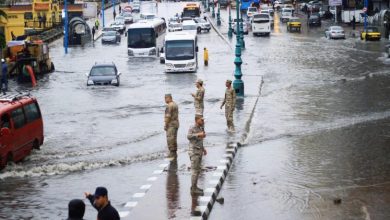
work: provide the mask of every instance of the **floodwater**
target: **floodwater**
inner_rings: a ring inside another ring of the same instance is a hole
[[[390,202],[390,151],[390,82],[389,61],[383,57],[384,41],[363,43],[353,38],[334,41],[323,38],[324,23],[322,28],[308,30],[304,28],[301,33],[286,33],[284,24],[275,24],[275,30],[270,37],[254,37],[250,34],[245,37],[246,48],[243,52],[243,80],[247,83],[246,100],[256,95],[261,75],[264,81],[249,135],[239,153],[221,193],[225,198],[225,205],[215,205],[210,219],[388,219],[390,215],[388,209]],[[164,93],[172,93],[175,101],[179,104],[181,125],[178,138],[179,148],[184,151],[188,143],[184,135],[193,120],[193,105],[190,93],[195,91],[194,83],[197,78],[204,78],[206,89],[206,111],[208,137],[207,146],[225,145],[227,139],[223,120],[223,112],[219,111],[219,106],[224,90],[224,79],[232,78],[234,53],[225,42],[214,31],[198,36],[200,52],[206,46],[210,51],[210,67],[200,66],[197,74],[165,74],[157,59],[129,59],[126,50],[126,39],[123,35],[121,45],[101,45],[99,40],[92,45],[70,49],[69,55],[64,55],[61,40],[51,44],[51,53],[57,71],[43,77],[32,93],[39,100],[45,124],[45,142],[40,151],[35,151],[21,163],[10,165],[0,173],[0,219],[64,219],[67,215],[67,202],[74,198],[82,198],[84,191],[93,191],[97,185],[107,186],[114,206],[122,206],[147,176],[147,172],[157,166],[155,160],[163,158],[166,150],[163,126]],[[87,87],[85,74],[95,62],[114,62],[122,74],[120,87]],[[180,3],[161,3],[158,13],[167,18],[180,12]],[[88,206],[85,219],[94,219],[96,213]],[[225,25],[227,19],[227,13],[223,9],[222,16]],[[222,34],[227,32],[226,25],[221,28]],[[171,186],[166,186],[169,190],[177,193]],[[203,54],[199,52],[199,64]],[[334,204],[339,198],[342,204]],[[230,46],[235,45],[234,37]],[[178,195],[165,195],[172,198]],[[175,207],[179,204],[167,204]]]

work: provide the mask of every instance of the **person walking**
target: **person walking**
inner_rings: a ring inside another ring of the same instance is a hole
[[[235,131],[234,127],[233,118],[233,113],[235,109],[236,101],[236,95],[235,90],[231,87],[232,82],[231,80],[227,80],[225,84],[226,86],[225,96],[222,104],[220,108],[222,109],[222,108],[225,104],[225,115],[227,122],[228,131],[233,132]]]
[[[208,51],[206,47],[204,49],[204,65],[207,66],[208,66],[208,59],[209,61]]]
[[[355,30],[356,26],[356,19],[354,15],[351,22],[352,26],[352,29]]]
[[[119,6],[119,13],[121,14],[122,9],[120,3]]]
[[[166,94],[165,97],[166,106],[165,113],[165,119],[164,117],[165,124],[164,129],[166,132],[167,143],[169,152],[168,157],[173,157],[175,160],[177,157],[177,134],[179,126],[178,109],[178,105],[173,101],[172,96],[171,94]]]
[[[116,11],[114,9],[113,13],[113,17],[115,21],[116,15]]]
[[[206,136],[206,134],[203,128],[204,126],[204,117],[200,114],[195,114],[195,125],[191,126],[188,132],[187,138],[189,141],[189,155],[191,163],[191,195],[203,195],[203,190],[197,186],[197,184],[201,169],[201,164],[203,155],[207,155],[207,152],[203,145],[203,141]]]
[[[95,29],[98,30],[99,28],[100,22],[99,24],[99,19],[96,19],[95,22]]]
[[[193,93],[191,94],[194,99],[195,113],[203,115],[204,111],[204,100],[205,90],[203,86],[203,81],[200,79],[199,78],[196,82],[196,86],[197,90],[196,93]]]
[[[72,199],[68,204],[68,216],[67,220],[83,220],[84,215],[85,211],[85,204],[82,200],[78,199]]]
[[[93,25],[92,30],[92,41],[94,41],[95,37],[94,39],[95,31],[95,27]]]
[[[4,59],[1,59],[2,65],[2,70],[0,86],[0,90],[3,91],[3,92],[5,95],[8,90],[8,66]]]
[[[118,211],[112,206],[111,205],[109,200],[108,199],[108,192],[106,188],[104,187],[97,187],[95,191],[95,194],[93,195],[87,192],[85,192],[85,196],[90,202],[93,207],[98,211],[97,218],[99,220],[119,220],[120,218]]]
[[[39,28],[41,28],[42,22],[42,17],[40,13],[38,15]]]

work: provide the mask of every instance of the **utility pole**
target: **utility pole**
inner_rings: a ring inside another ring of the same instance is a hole
[[[69,53],[68,52],[68,28],[69,30],[68,23],[68,13],[67,0],[64,1],[64,5],[65,21],[65,25],[64,23],[65,28],[63,29],[65,29],[64,44],[65,50],[65,54]]]
[[[242,78],[241,66],[242,64],[241,54],[241,50],[240,25],[240,17],[239,15],[240,11],[239,0],[236,0],[236,17],[237,21],[236,28],[236,40],[235,57],[236,55],[234,62],[235,66],[235,70],[234,75],[235,79],[233,83],[233,87],[235,91],[238,96],[244,96],[244,83],[241,78]]]

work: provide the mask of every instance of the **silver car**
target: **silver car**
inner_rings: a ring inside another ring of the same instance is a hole
[[[120,43],[121,39],[120,35],[118,35],[117,31],[113,30],[114,31],[104,31],[102,34],[101,41],[104,45],[104,43],[109,43],[113,44]]]
[[[194,22],[196,23],[198,27],[197,30],[199,34],[201,31],[205,31],[209,32],[211,28],[211,27],[210,23],[206,20],[202,18],[193,18]]]
[[[242,19],[239,20],[243,23],[243,33],[247,35],[249,31],[249,28],[247,23],[246,22],[242,22]],[[236,34],[236,29],[237,29],[236,27],[237,23],[237,19],[235,19],[234,18],[232,27],[233,29],[233,33]]]
[[[325,30],[325,37],[329,39],[345,39],[345,33],[344,29],[340,26],[331,26]]]

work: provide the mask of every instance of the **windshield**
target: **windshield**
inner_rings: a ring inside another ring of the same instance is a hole
[[[194,59],[194,41],[190,40],[179,40],[175,41],[167,41],[166,44],[166,52],[165,50],[167,60],[185,60]]]
[[[115,67],[111,66],[96,66],[98,67],[94,67],[91,69],[90,76],[111,76],[116,74]]]
[[[139,28],[137,29],[129,29],[128,32],[128,47],[131,48],[146,48],[155,47],[156,45],[156,38],[154,30],[151,28]]]
[[[181,27],[182,25],[178,23],[172,23],[168,25],[172,28],[174,28]]]
[[[254,18],[253,23],[268,23],[269,21],[270,20],[260,19],[255,19]]]
[[[331,30],[336,31],[341,31],[344,30],[340,27],[331,27]]]
[[[196,30],[197,28],[197,26],[195,25],[183,25],[182,29],[183,27],[183,30]]]
[[[299,22],[299,19],[291,19],[288,21],[293,22]]]
[[[267,14],[256,14],[258,15],[254,15],[253,19],[264,19],[269,20],[269,15]]]
[[[103,35],[104,36],[116,36],[116,31],[106,31],[108,32],[104,32]]]
[[[200,12],[199,8],[184,8],[182,17],[198,17],[200,16]]]
[[[379,32],[377,28],[375,27],[368,27],[367,30],[367,32]]]
[[[255,8],[248,8],[248,12],[256,12],[258,10]]]

